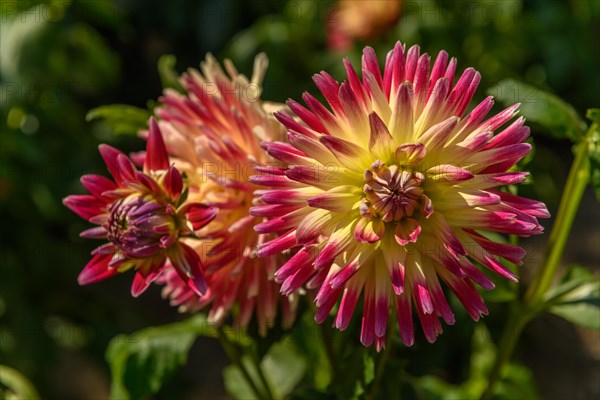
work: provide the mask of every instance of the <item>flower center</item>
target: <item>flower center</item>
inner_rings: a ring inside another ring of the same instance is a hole
[[[150,195],[135,194],[119,200],[109,206],[110,215],[104,227],[108,230],[107,237],[110,241],[128,256],[133,257],[147,257],[156,254],[171,244],[177,237],[175,208],[170,204],[163,204]]]
[[[386,166],[383,162],[378,160],[363,174],[365,183],[363,187],[364,195],[359,210],[363,217],[380,219],[384,222],[397,222],[406,217],[412,217],[419,209],[427,218],[432,210],[430,201],[424,194],[422,184],[426,177],[420,172],[409,169],[404,169],[397,165]]]

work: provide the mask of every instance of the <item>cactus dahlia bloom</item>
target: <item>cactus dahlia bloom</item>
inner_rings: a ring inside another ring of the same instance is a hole
[[[151,119],[143,172],[137,170],[129,158],[118,150],[108,145],[100,145],[99,150],[114,180],[96,175],[84,175],[80,180],[92,195],[72,195],[65,198],[62,203],[80,216],[99,226],[83,231],[80,236],[87,238],[108,239],[109,242],[95,249],[91,260],[85,267],[78,277],[79,284],[84,285],[108,278],[133,268],[136,272],[131,290],[133,296],[138,297],[160,274],[169,260],[175,272],[190,290],[199,294],[206,292],[206,284],[199,257],[191,247],[183,242],[181,238],[195,236],[193,231],[199,229],[215,217],[216,208],[189,202],[182,204],[184,185],[182,177],[176,168],[169,165],[169,160],[159,128],[155,120]]]
[[[201,65],[202,73],[192,69],[182,75],[180,82],[187,92],[183,94],[167,89],[160,100],[162,104],[157,111],[168,150],[177,167],[186,172],[190,185],[188,199],[215,207],[218,211],[215,220],[202,231],[203,240],[198,241],[195,248],[202,258],[207,276],[208,290],[201,296],[189,289],[173,271],[167,272],[161,281],[164,285],[163,295],[170,298],[171,304],[180,306],[180,311],[193,311],[210,306],[209,320],[219,325],[234,309],[236,316],[235,325],[246,327],[255,314],[261,334],[274,323],[279,302],[281,308],[283,325],[292,324],[295,313],[295,300],[279,295],[279,286],[272,278],[278,262],[275,258],[261,259],[256,256],[256,246],[269,240],[268,235],[255,233],[252,227],[264,219],[248,214],[253,201],[253,193],[258,187],[248,182],[248,178],[254,171],[254,167],[273,161],[260,146],[262,140],[279,140],[285,136],[285,130],[275,119],[269,105],[260,101],[261,85],[269,61],[263,53],[255,58],[254,72],[250,80],[238,73],[230,61],[225,60],[226,74],[210,54]]]
[[[453,85],[456,63],[442,50],[430,69],[430,57],[415,46],[406,51],[399,42],[388,54],[382,75],[374,50],[367,47],[362,55],[362,82],[349,61],[344,61],[348,80],[340,84],[325,72],[315,75],[314,81],[329,104],[331,111],[307,92],[302,96],[309,109],[290,99],[288,105],[307,126],[281,113],[275,115],[288,129],[288,144],[275,142],[265,145],[269,153],[287,165],[253,177],[250,181],[271,187],[258,193],[265,204],[254,207],[251,213],[269,217],[269,221],[256,225],[255,230],[261,234],[280,233],[279,237],[261,245],[260,253],[271,254],[300,244],[301,248],[274,274],[286,295],[294,292],[306,283],[308,288],[318,288],[316,322],[323,322],[341,297],[334,325],[341,330],[346,328],[363,292],[361,342],[367,346],[375,343],[379,350],[384,344],[390,306],[395,307],[402,340],[408,346],[414,342],[412,307],[419,317],[426,339],[432,343],[442,331],[439,316],[449,325],[455,321],[439,281],[452,290],[474,320],[488,312],[474,284],[490,290],[495,284],[474,265],[473,261],[510,280],[517,279],[499,258],[520,264],[525,250],[515,246],[493,242],[481,233],[486,231],[525,236],[543,232],[536,217],[549,217],[545,204],[500,191],[498,187],[523,181],[528,173],[506,171],[530,151],[530,144],[522,143],[530,132],[521,117],[494,134],[514,116],[517,104],[484,121],[493,104],[492,97],[486,98],[469,113],[464,114],[480,80],[480,74],[469,67]]]

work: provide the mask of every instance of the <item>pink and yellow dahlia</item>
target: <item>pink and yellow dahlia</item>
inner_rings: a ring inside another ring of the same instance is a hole
[[[493,242],[482,233],[495,232],[524,236],[541,233],[543,229],[536,218],[549,216],[544,204],[500,191],[498,187],[522,182],[528,173],[507,171],[530,151],[531,145],[522,142],[530,135],[522,117],[508,124],[515,115],[519,104],[510,107],[490,118],[484,119],[494,104],[489,96],[470,112],[465,113],[480,80],[480,73],[469,67],[454,84],[456,61],[441,51],[430,69],[430,57],[415,45],[406,52],[399,42],[387,55],[383,75],[373,49],[366,47],[362,60],[362,82],[348,59],[344,61],[348,79],[340,84],[325,72],[314,75],[314,82],[330,105],[330,110],[307,92],[303,96],[307,109],[291,99],[287,104],[306,125],[283,113],[275,114],[288,129],[287,143],[273,142],[264,144],[270,154],[287,166],[252,176],[251,182],[271,187],[257,192],[264,204],[251,209],[251,214],[270,218],[254,228],[260,234],[279,234],[277,238],[260,245],[259,253],[271,255],[300,245],[300,249],[275,273],[285,295],[292,294],[303,285],[316,289],[316,322],[323,323],[340,298],[334,324],[341,331],[347,327],[363,292],[361,342],[367,346],[375,343],[378,349],[384,346],[390,307],[395,307],[402,340],[407,345],[414,343],[413,306],[420,320],[426,339],[432,343],[443,330],[439,318],[452,325],[455,320],[439,280],[453,291],[474,321],[488,312],[474,283],[485,289],[492,289],[495,285],[473,262],[516,282],[514,273],[502,263],[501,258],[519,265],[525,253],[521,247]]]
[[[274,161],[260,146],[261,141],[279,140],[285,136],[285,130],[273,116],[273,110],[284,107],[264,103],[260,100],[262,80],[269,62],[264,54],[259,54],[255,60],[254,71],[250,80],[238,72],[229,60],[225,60],[226,74],[210,54],[201,65],[202,72],[192,69],[182,75],[180,81],[187,93],[181,94],[173,90],[166,90],[157,111],[168,150],[176,166],[186,173],[190,186],[188,199],[206,204],[218,210],[215,220],[200,232],[203,238],[193,247],[202,258],[207,276],[208,291],[200,296],[183,284],[178,274],[172,272],[165,274],[163,294],[182,310],[192,311],[210,306],[209,321],[219,324],[235,310],[237,326],[247,326],[254,314],[262,334],[273,324],[280,304],[283,324],[290,325],[295,316],[295,299],[279,295],[279,286],[272,278],[278,262],[275,257],[262,259],[256,256],[256,246],[269,240],[269,235],[254,233],[253,226],[262,221],[263,217],[250,215],[249,209],[254,202],[253,193],[258,187],[247,180],[256,168]]]
[[[100,145],[99,150],[114,180],[96,175],[86,175],[81,178],[81,183],[92,195],[71,195],[62,200],[66,206],[83,218],[99,226],[83,231],[80,236],[87,238],[106,239],[110,242],[95,249],[91,260],[79,275],[78,282],[83,285],[105,279],[130,269],[136,272],[131,290],[133,296],[139,296],[161,273],[168,263],[189,290],[199,294],[206,293],[206,283],[199,257],[189,245],[183,242],[183,238],[195,236],[194,232],[212,220],[216,214],[215,208],[191,202],[182,203],[182,196],[185,186],[180,172],[170,164],[160,130],[155,120],[151,118],[143,171],[138,171],[130,159],[120,151],[108,145]]]

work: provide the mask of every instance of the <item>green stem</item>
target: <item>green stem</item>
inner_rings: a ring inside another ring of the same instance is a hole
[[[517,304],[514,304],[509,313],[508,320],[503,330],[496,354],[496,358],[489,377],[487,385],[481,397],[481,400],[491,400],[495,392],[502,376],[503,370],[505,365],[509,360],[516,345],[521,331],[529,319],[524,312],[519,312]]]
[[[235,344],[231,342],[224,331],[222,326],[219,326],[216,330],[218,339],[221,345],[231,362],[237,367],[244,377],[257,399],[269,399],[273,397],[266,396],[260,391],[243,362],[242,357],[239,350]]]
[[[545,252],[541,269],[536,275],[525,296],[525,304],[533,305],[542,299],[544,295],[550,287],[554,278],[566,244],[575,217],[590,176],[588,156],[589,148],[588,138],[592,135],[594,126],[592,126],[585,138],[578,146],[576,156],[570,171],[560,204],[556,220],[551,232]]]
[[[376,373],[375,378],[372,384],[368,393],[365,398],[369,400],[375,400],[377,396],[381,383],[387,362],[390,356],[392,345],[392,329],[388,329],[386,344],[384,351],[379,358],[376,369]]]
[[[330,333],[330,328],[323,323],[319,325],[322,341],[327,357],[331,372],[331,381],[334,383],[339,376],[339,367],[337,361],[336,353],[333,347],[332,337]]]
[[[499,343],[495,361],[486,388],[481,397],[482,400],[489,400],[494,395],[505,365],[509,360],[516,345],[521,331],[530,319],[544,309],[538,306],[548,289],[550,288],[560,261],[576,214],[589,179],[589,163],[588,159],[589,141],[596,127],[592,124],[585,137],[578,145],[575,159],[571,167],[561,200],[557,216],[546,248],[541,266],[526,293],[522,304],[514,303],[509,313],[509,317]]]
[[[268,382],[261,366],[258,356],[255,355],[251,358],[253,358],[255,364],[255,368],[256,370],[262,385],[264,386],[266,393],[268,399],[274,399],[274,397],[270,386]]]

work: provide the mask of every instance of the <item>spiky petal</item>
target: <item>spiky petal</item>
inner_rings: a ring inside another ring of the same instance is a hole
[[[94,250],[94,256],[79,275],[78,282],[83,285],[99,281],[130,269],[136,270],[131,290],[133,296],[138,296],[161,274],[168,260],[178,275],[182,277],[192,291],[201,294],[206,292],[206,283],[200,259],[182,240],[194,236],[188,216],[192,210],[202,209],[206,211],[201,223],[194,217],[196,230],[207,224],[215,217],[214,208],[192,203],[181,206],[179,201],[184,185],[180,172],[170,164],[160,130],[155,120],[151,117],[143,172],[137,170],[131,160],[118,150],[108,145],[101,145],[99,149],[114,180],[95,175],[85,175],[80,180],[92,195],[72,195],[62,200],[66,207],[98,226],[82,232],[81,237],[105,239],[110,241]]]
[[[267,170],[250,180],[271,188],[259,191],[262,200],[272,206],[260,212],[269,219],[254,228],[260,232],[282,232],[282,236],[262,245],[271,255],[296,244],[302,248],[274,274],[287,295],[302,287],[318,285],[316,321],[322,323],[340,298],[335,324],[340,329],[346,329],[363,293],[361,341],[367,346],[375,343],[380,350],[385,338],[389,307],[396,308],[402,341],[408,346],[414,343],[413,310],[420,320],[426,339],[432,343],[442,331],[440,317],[448,324],[454,324],[454,317],[445,298],[440,279],[455,293],[474,320],[488,312],[474,283],[488,290],[495,286],[475,265],[474,261],[506,278],[516,279],[514,273],[502,264],[502,258],[518,264],[525,252],[519,247],[496,243],[481,234],[486,231],[526,236],[541,233],[543,229],[536,218],[549,216],[544,204],[509,194],[495,188],[523,181],[525,173],[506,171],[530,151],[531,146],[524,142],[529,131],[521,117],[499,133],[493,134],[515,116],[518,105],[512,106],[495,116],[484,120],[494,101],[489,96],[468,114],[464,114],[480,81],[480,73],[469,67],[454,84],[456,61],[441,51],[430,69],[431,59],[415,45],[407,51],[401,43],[388,53],[382,74],[374,51],[366,47],[362,60],[362,82],[350,62],[344,60],[349,80],[338,84],[325,72],[315,76],[315,82],[331,107],[331,112],[308,93],[303,96],[308,109],[293,101],[288,102],[299,120],[282,113],[276,116],[289,130],[289,145],[275,148],[267,142],[264,146],[271,155],[287,165],[287,169]]]
[[[211,54],[201,66],[201,71],[191,70],[181,76],[180,81],[187,93],[181,94],[167,89],[157,110],[167,149],[178,168],[185,172],[189,183],[188,200],[208,205],[209,209],[197,206],[189,209],[188,217],[197,230],[206,218],[215,220],[206,228],[199,230],[203,237],[192,247],[202,260],[206,271],[207,292],[201,296],[188,289],[185,281],[173,270],[169,270],[161,276],[158,282],[164,285],[163,294],[182,311],[195,311],[210,307],[209,320],[218,325],[234,312],[237,326],[247,326],[255,317],[260,333],[265,334],[268,327],[273,325],[279,309],[284,325],[290,325],[295,315],[295,299],[278,295],[279,286],[273,279],[276,262],[275,258],[264,260],[256,257],[257,248],[263,255],[269,251],[262,246],[275,235],[254,232],[253,226],[263,220],[264,209],[251,216],[250,209],[254,203],[253,192],[259,187],[247,181],[256,166],[274,162],[260,146],[262,140],[274,141],[270,151],[290,152],[291,146],[279,142],[286,133],[273,117],[271,109],[283,107],[263,103],[260,99],[262,81],[268,62],[264,53],[256,56],[254,72],[250,80],[238,73],[230,61],[225,61],[225,73]],[[294,244],[282,240],[273,246],[280,251],[291,248]],[[281,206],[279,212],[284,212],[286,208]]]

